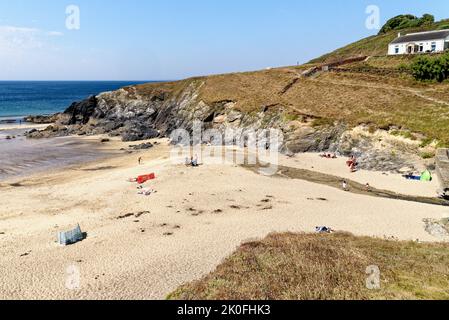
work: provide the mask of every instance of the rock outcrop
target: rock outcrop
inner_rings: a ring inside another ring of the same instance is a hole
[[[235,129],[238,134],[237,139],[243,137],[249,130],[278,129],[283,133],[284,138],[280,152],[289,153],[332,151],[345,156],[353,153],[359,157],[363,168],[377,170],[396,171],[405,166],[412,168],[404,156],[404,152],[395,153],[391,150],[397,147],[390,143],[378,143],[389,139],[381,136],[370,134],[366,128],[352,129],[341,121],[331,122],[309,115],[293,111],[287,106],[280,105],[272,106],[263,106],[250,112],[245,112],[236,107],[236,103],[231,100],[216,101],[208,104],[200,98],[201,80],[189,82],[179,89],[170,88],[165,90],[155,86],[145,90],[137,86],[104,93],[73,104],[63,113],[53,116],[53,124],[43,131],[33,130],[27,133],[27,137],[36,138],[71,135],[90,135],[107,134],[113,137],[121,137],[123,141],[136,141],[169,136],[175,129],[183,129],[192,132],[195,121],[201,122],[204,129],[215,129],[223,133],[230,129]],[[210,138],[199,142],[212,142]]]

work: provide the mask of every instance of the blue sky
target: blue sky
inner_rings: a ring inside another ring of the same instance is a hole
[[[270,67],[302,63],[337,48],[378,32],[365,28],[365,22],[368,16],[365,11],[368,5],[377,5],[380,10],[381,24],[391,17],[403,13],[421,15],[427,12],[435,15],[437,19],[449,18],[449,5],[447,0],[313,0],[82,0],[0,0],[0,80],[157,80],[178,79],[198,75],[262,69]],[[70,30],[66,28],[66,8],[70,4],[80,8],[80,30]]]

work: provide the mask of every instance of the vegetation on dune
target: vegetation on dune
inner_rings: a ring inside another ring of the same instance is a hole
[[[420,244],[413,242],[388,241],[374,238],[356,237],[346,233],[326,234],[288,234],[272,234],[263,240],[244,244],[212,273],[202,279],[183,286],[170,295],[168,299],[208,300],[253,300],[266,299],[283,300],[287,299],[300,300],[373,299],[449,299],[449,246],[445,244]],[[380,290],[367,289],[367,269],[371,266],[378,266],[380,271]]]

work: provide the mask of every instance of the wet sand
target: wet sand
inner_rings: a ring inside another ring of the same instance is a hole
[[[11,127],[7,129],[3,128],[0,132],[0,182],[11,177],[17,177],[64,167],[109,156],[113,153],[102,150],[99,141],[96,137],[89,139],[84,139],[77,137],[65,137],[46,139],[28,139],[22,135],[31,128],[15,127]],[[5,138],[10,136],[10,140]]]

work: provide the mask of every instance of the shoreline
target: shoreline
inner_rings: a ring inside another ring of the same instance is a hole
[[[18,130],[23,130],[38,129],[36,130],[44,129],[52,124],[41,124],[25,123],[19,124],[15,123],[17,124],[0,124],[0,133],[1,131]]]
[[[22,135],[28,129],[23,128],[9,127],[8,129],[0,130],[0,183],[13,179],[25,179],[30,176],[37,174],[50,174],[56,170],[64,170],[71,166],[78,165],[82,165],[90,161],[95,162],[115,155],[118,152],[113,148],[109,148],[100,142],[102,136],[86,137],[69,136],[67,137],[59,137],[44,139],[29,139]]]

